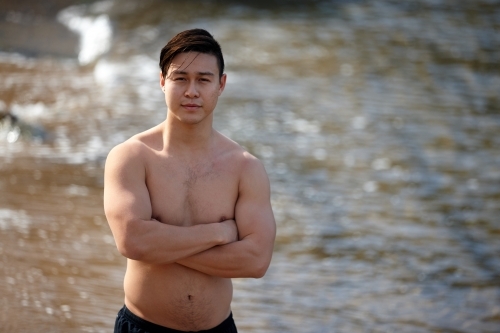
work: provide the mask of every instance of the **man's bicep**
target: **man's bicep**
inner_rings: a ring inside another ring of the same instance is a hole
[[[104,206],[106,215],[111,222],[118,220],[145,219],[149,220],[151,217],[151,204],[149,194],[145,182],[145,171],[141,160],[129,152],[125,151],[127,147],[115,147],[110,153],[106,162],[105,171],[104,198]]]
[[[263,246],[272,249],[274,242],[276,230],[275,222],[270,200],[270,184],[264,166],[257,159],[251,161],[244,170],[240,184],[240,191],[238,200],[235,209],[235,219],[237,224],[240,240],[249,238]]]

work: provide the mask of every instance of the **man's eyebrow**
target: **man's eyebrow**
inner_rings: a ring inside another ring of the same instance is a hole
[[[197,75],[204,76],[208,75],[209,76],[214,76],[215,74],[209,71],[205,71],[207,72],[197,72]]]
[[[205,72],[196,72],[196,75],[201,76],[214,76],[216,75],[212,72],[208,71],[203,71]],[[170,73],[172,74],[181,75],[186,75],[189,73],[183,70],[174,70]]]

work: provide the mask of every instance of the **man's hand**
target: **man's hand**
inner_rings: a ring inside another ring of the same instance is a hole
[[[226,240],[225,244],[228,244],[239,240],[237,226],[235,220],[231,219],[232,220],[226,220],[219,223],[223,226],[223,235],[225,240]]]

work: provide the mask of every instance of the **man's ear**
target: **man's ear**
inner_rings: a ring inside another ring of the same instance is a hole
[[[219,92],[218,95],[220,96],[225,88],[227,77],[227,76],[224,72],[220,78]]]
[[[165,77],[163,75],[162,71],[160,71],[160,85],[162,90],[164,91],[165,87],[164,89],[165,81]]]

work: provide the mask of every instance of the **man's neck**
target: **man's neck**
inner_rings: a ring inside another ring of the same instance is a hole
[[[163,136],[164,148],[172,152],[175,151],[188,151],[193,153],[205,151],[209,150],[212,142],[214,132],[211,121],[206,121],[196,124],[187,124],[176,121],[172,121],[168,119],[163,124]]]

